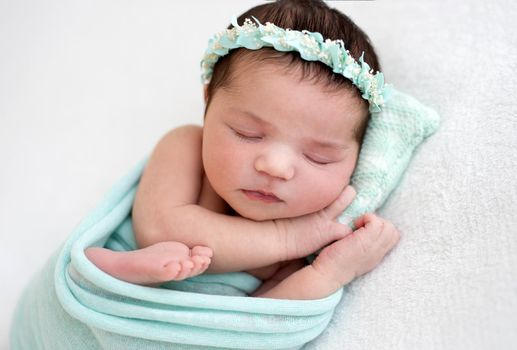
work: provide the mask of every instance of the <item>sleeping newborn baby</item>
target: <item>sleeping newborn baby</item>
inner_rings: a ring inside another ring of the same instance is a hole
[[[355,231],[336,219],[353,200],[356,192],[349,184],[355,166],[373,102],[351,79],[336,73],[324,63],[304,60],[297,52],[282,52],[269,47],[252,50],[242,47],[234,49],[216,61],[205,89],[205,113],[203,126],[183,126],[168,132],[157,144],[147,164],[138,187],[132,213],[133,226],[139,249],[127,252],[117,252],[98,247],[86,249],[86,256],[102,270],[115,277],[132,283],[156,286],[169,280],[180,280],[200,274],[245,271],[264,281],[251,296],[287,299],[316,299],[328,296],[355,278],[372,270],[397,243],[401,236],[391,222],[372,213],[365,214],[354,222]],[[250,9],[239,18],[242,28],[254,31],[257,27],[250,19],[252,15],[262,23],[271,22],[280,27],[319,32],[326,38],[344,38],[351,57],[362,57],[375,72],[380,69],[376,55],[366,35],[344,14],[339,13],[339,25],[331,21],[315,20],[319,16],[325,18],[330,10],[326,5],[294,15],[283,5],[270,12],[264,12],[264,6],[276,6],[275,2]],[[318,251],[316,259],[308,264],[305,257]]]

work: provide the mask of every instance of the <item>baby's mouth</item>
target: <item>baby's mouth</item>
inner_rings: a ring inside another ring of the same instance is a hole
[[[245,190],[243,189],[242,191],[249,199],[254,200],[261,201],[267,203],[276,203],[281,202],[283,201],[279,198],[273,193],[268,192],[260,190]]]

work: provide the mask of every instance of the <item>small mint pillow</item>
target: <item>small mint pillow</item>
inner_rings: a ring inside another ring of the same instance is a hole
[[[357,194],[353,202],[338,218],[341,223],[353,225],[352,221],[367,212],[372,212],[379,208],[398,184],[409,163],[415,149],[425,139],[437,130],[440,120],[437,112],[421,103],[411,96],[394,89],[391,96],[382,108],[382,112],[372,113],[364,138],[357,165],[352,176],[351,183],[356,190]]]

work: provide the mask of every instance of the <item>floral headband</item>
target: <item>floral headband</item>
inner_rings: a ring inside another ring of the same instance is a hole
[[[214,35],[209,41],[209,45],[201,61],[202,81],[205,84],[209,83],[213,72],[214,65],[220,57],[227,55],[231,49],[243,47],[248,49],[255,50],[265,47],[272,47],[279,51],[298,51],[303,59],[310,61],[319,61],[331,67],[334,73],[340,74],[349,79],[362,93],[361,97],[369,102],[369,112],[380,112],[382,106],[390,96],[392,86],[384,83],[384,76],[380,71],[374,75],[368,64],[363,59],[364,51],[357,62],[345,48],[343,41],[326,39],[318,32],[300,31],[280,28],[269,22],[263,25],[254,17],[256,24],[247,18],[242,26],[238,25],[237,19],[234,15],[231,21],[233,28],[222,31]]]

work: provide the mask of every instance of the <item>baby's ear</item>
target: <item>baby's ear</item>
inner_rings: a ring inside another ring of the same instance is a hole
[[[208,84],[205,84],[203,90],[205,104],[207,103],[208,99]]]

